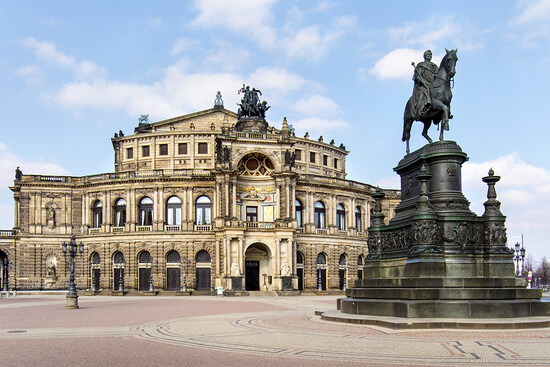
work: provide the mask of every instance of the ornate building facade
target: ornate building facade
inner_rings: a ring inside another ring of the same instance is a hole
[[[107,293],[133,291],[158,292],[180,291],[184,288],[206,294],[220,287],[227,292],[254,291],[295,291],[341,290],[361,276],[363,260],[367,252],[367,228],[370,222],[373,186],[346,179],[346,150],[344,146],[304,137],[297,137],[285,119],[280,129],[268,125],[264,118],[243,116],[244,107],[237,113],[225,109],[218,94],[215,106],[207,110],[153,123],[143,118],[133,135],[116,134],[112,140],[115,156],[114,172],[79,177],[27,175],[17,170],[12,190],[14,194],[14,229],[0,231],[0,283],[4,289],[65,289],[69,279],[68,260],[61,250],[61,243],[68,242],[73,235],[84,244],[84,253],[76,257],[76,281],[79,288]],[[397,190],[384,190],[383,210],[388,221],[401,198]]]

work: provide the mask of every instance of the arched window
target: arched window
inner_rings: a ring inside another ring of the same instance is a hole
[[[336,218],[337,226],[338,230],[345,230],[345,210],[343,205],[342,204],[338,204],[336,210]]]
[[[355,208],[355,225],[357,232],[362,232],[361,212],[361,210],[359,206]]]
[[[303,256],[301,252],[297,252],[296,255],[296,263],[299,264],[303,265],[304,264],[304,260]]]
[[[181,206],[182,202],[180,198],[176,196],[172,196],[167,200],[166,209],[166,225],[179,225],[181,222]]]
[[[143,226],[148,226],[152,225],[153,219],[153,200],[148,197],[145,197],[140,200],[139,205],[139,210],[138,225]]]
[[[325,208],[324,204],[320,201],[319,201],[315,203],[314,208],[314,221],[316,228],[324,229],[325,227]]]
[[[317,256],[316,263],[318,265],[325,265],[326,263],[326,257],[323,253],[319,253]]]
[[[90,257],[90,264],[93,265],[99,265],[100,263],[100,255],[96,252],[94,252]]]
[[[297,251],[296,256],[296,273],[298,280],[298,290],[301,291],[303,290],[304,270],[304,257],[302,253]]]
[[[299,200],[295,200],[295,209],[296,215],[295,213],[297,224],[297,228],[302,228],[303,226],[303,209],[302,204]]]
[[[173,250],[172,250],[167,253],[166,258],[167,263],[175,263],[179,264],[181,262],[181,258],[179,253],[177,251]]]
[[[142,264],[147,264],[152,263],[152,258],[149,252],[145,251],[144,251],[139,254],[139,263]]]
[[[117,252],[114,256],[114,263],[118,265],[122,265],[126,263],[125,262],[124,256],[121,252]]]
[[[339,265],[344,266],[348,265],[347,264],[347,259],[345,254],[341,254],[339,258]]]
[[[196,201],[196,225],[211,225],[211,218],[212,204],[211,199],[207,196],[200,196]]]
[[[93,205],[93,210],[92,208],[93,216],[93,222],[92,224],[93,228],[98,228],[101,226],[102,222],[102,218],[103,206],[101,201],[97,200]]]
[[[196,256],[196,262],[199,263],[209,263],[211,262],[211,258],[210,254],[206,251],[204,250],[202,250],[198,252]]]
[[[124,291],[124,274],[125,260],[124,255],[120,252],[116,252],[113,257],[113,263],[114,261],[113,270],[113,290]]]
[[[122,227],[125,225],[126,219],[126,203],[124,199],[120,198],[115,202],[114,211],[113,225],[116,227]]]

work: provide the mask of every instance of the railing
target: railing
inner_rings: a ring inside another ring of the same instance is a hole
[[[194,225],[194,231],[211,231],[212,229],[212,225]]]
[[[136,226],[136,231],[139,232],[151,232],[152,230],[152,225],[147,225],[145,226]]]
[[[179,225],[164,225],[164,230],[168,232],[181,231],[181,226]]]
[[[271,229],[275,228],[275,223],[273,222],[245,222],[245,224],[246,228],[259,229]]]
[[[15,236],[17,232],[16,230],[0,230],[0,236]]]
[[[366,232],[357,232],[357,234],[359,237],[366,238],[368,237],[368,233]]]
[[[338,234],[341,235],[345,236],[349,236],[349,231],[347,230],[338,230]]]
[[[111,227],[111,232],[114,233],[124,233],[125,231],[125,227]]]
[[[328,230],[326,229],[324,229],[316,228],[316,233],[319,234],[324,234],[324,235],[328,234]]]
[[[89,234],[97,234],[101,233],[101,228],[97,227],[98,228],[89,228],[88,231]]]
[[[305,232],[305,228],[301,227],[300,227],[296,229],[296,233],[303,233]]]

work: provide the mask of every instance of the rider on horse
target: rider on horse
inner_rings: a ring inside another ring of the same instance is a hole
[[[433,82],[438,71],[438,66],[431,61],[432,57],[431,49],[424,52],[424,61],[415,66],[415,70],[413,78],[414,82],[414,86],[412,99],[413,109],[412,107],[413,118],[417,119],[421,118],[430,109],[431,105],[430,89]]]

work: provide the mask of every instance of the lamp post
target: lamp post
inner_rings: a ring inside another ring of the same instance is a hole
[[[343,263],[344,267],[344,271],[343,286],[343,291],[345,292],[347,288],[347,273],[348,263],[347,259],[344,259]]]
[[[187,292],[186,275],[187,271],[187,267],[190,265],[191,261],[185,256],[184,255],[182,259],[183,275],[183,279],[182,292]]]
[[[515,276],[517,277],[521,277],[523,276],[525,253],[525,249],[523,246],[523,241],[520,249],[520,243],[516,243],[512,249],[513,250],[515,254],[513,258],[513,260],[515,263]],[[521,267],[520,265],[521,262]]]
[[[61,246],[64,254],[69,253],[70,259],[70,269],[69,288],[67,296],[67,301],[66,308],[73,309],[78,309],[78,297],[76,289],[75,278],[75,264],[74,259],[77,253],[77,252],[84,253],[84,246],[82,242],[79,244],[76,243],[76,238],[73,234],[69,243],[68,244],[64,242]]]
[[[12,262],[6,257],[3,258],[2,270],[3,272],[2,278],[3,280],[3,284],[2,291],[4,292],[8,292],[9,290],[9,270],[12,266]]]
[[[321,269],[321,265],[322,263],[318,257],[316,264],[317,264],[317,280],[318,292],[322,292],[322,282],[321,275],[322,277]]]

